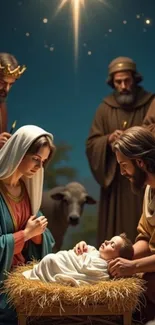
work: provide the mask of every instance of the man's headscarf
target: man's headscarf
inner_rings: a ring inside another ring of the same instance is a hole
[[[126,71],[130,71],[134,74],[134,78],[136,82],[136,84],[140,83],[143,79],[143,78],[139,72],[137,72],[137,69],[136,64],[131,58],[125,57],[118,57],[111,61],[111,62],[108,67],[108,75],[107,84],[111,86],[112,87],[114,87],[113,82],[113,77],[115,73],[120,72]]]
[[[39,127],[32,125],[27,125],[18,129],[5,144],[0,151],[0,179],[4,179],[10,177],[16,170],[33,142],[42,136],[48,136],[51,142],[53,143],[53,135],[47,132],[43,129]],[[22,177],[27,189],[31,204],[32,214],[35,215],[38,211],[40,207],[42,198],[43,185],[44,169],[40,168],[33,176],[32,178]]]

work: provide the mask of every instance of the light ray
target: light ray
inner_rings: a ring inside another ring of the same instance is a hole
[[[59,7],[58,5],[57,13],[68,3],[70,2],[72,7],[72,15],[74,30],[74,49],[75,59],[77,63],[78,54],[78,50],[79,32],[79,27],[80,15],[81,5],[83,8],[85,4],[85,0],[61,0]]]
[[[74,32],[74,49],[75,59],[75,63],[77,63],[78,57],[78,51],[79,33],[80,15],[82,6],[84,9],[86,0],[59,0],[60,2],[60,3],[57,8],[56,13],[57,14],[61,11],[66,4],[70,3],[72,10],[72,16]],[[106,0],[93,0],[95,1],[103,3],[105,6],[106,4]],[[89,1],[91,0],[87,0]]]
[[[59,6],[58,7],[57,12],[59,12],[64,6],[68,1],[69,0],[62,0]]]

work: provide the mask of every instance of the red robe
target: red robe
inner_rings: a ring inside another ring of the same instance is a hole
[[[22,185],[23,183],[22,190],[23,188],[22,196],[15,199],[10,195],[5,187],[1,181],[0,186],[0,192],[9,209],[11,213],[13,222],[16,230],[13,234],[14,240],[14,253],[13,257],[12,266],[25,263],[25,259],[22,253],[23,250],[26,245],[27,247],[27,242],[25,242],[24,237],[24,231],[26,224],[29,218],[32,214],[31,213],[31,206],[28,194],[25,186],[23,182]],[[36,245],[40,245],[42,242],[42,235],[39,235],[32,238],[31,239]]]
[[[8,131],[7,130],[7,109],[6,102],[0,102],[0,133]]]

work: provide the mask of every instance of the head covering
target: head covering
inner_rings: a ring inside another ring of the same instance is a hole
[[[53,144],[53,135],[47,132],[43,129],[39,127],[32,125],[27,125],[18,129],[5,144],[0,151],[0,179],[8,178],[15,172],[22,160],[28,150],[34,141],[38,138],[42,136],[48,136]],[[40,208],[42,197],[43,185],[43,181],[44,171],[41,167],[32,177],[33,178],[22,177],[27,189],[31,203],[32,214],[36,214]]]
[[[125,57],[118,57],[111,61],[111,62],[108,67],[108,75],[107,84],[108,84],[113,87],[113,77],[114,73],[118,72],[129,71],[133,72],[136,82],[137,83],[141,82],[143,79],[141,75],[137,72],[136,64],[131,58]]]

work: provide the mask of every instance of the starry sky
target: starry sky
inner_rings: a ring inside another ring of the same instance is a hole
[[[155,0],[84,0],[85,8],[81,7],[81,12],[79,28],[79,49],[76,66],[74,52],[74,36],[71,5],[71,0],[69,0],[59,13],[55,14],[57,9],[60,4],[60,0],[2,0],[0,12],[0,52],[9,52],[16,56],[19,62],[26,65],[27,69],[21,79],[16,82],[11,91],[8,98],[9,126],[17,119],[17,127],[27,124],[36,124],[53,133],[56,143],[63,141],[73,146],[69,164],[78,169],[81,177],[90,177],[90,172],[85,154],[85,143],[95,111],[103,97],[107,95],[111,90],[105,83],[107,76],[107,68],[110,61],[117,56],[129,56],[137,62],[137,68],[144,77],[144,87],[150,91],[155,91]]]

